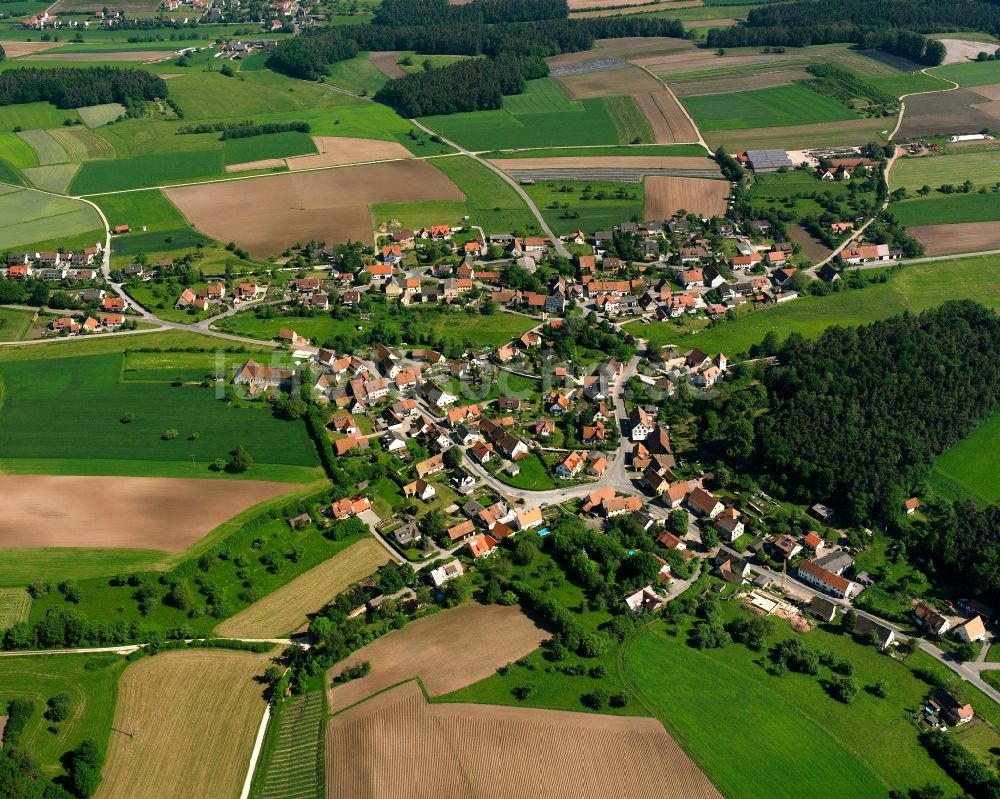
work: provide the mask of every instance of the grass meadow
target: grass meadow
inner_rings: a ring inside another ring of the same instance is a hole
[[[857,115],[836,101],[800,85],[792,85],[733,93],[684,97],[681,101],[701,131],[728,130],[779,127],[858,119]]]
[[[361,52],[353,58],[328,65],[328,75],[324,78],[324,82],[360,94],[373,95],[387,82],[387,77],[370,62],[368,52]]]
[[[502,178],[487,167],[465,156],[434,159],[428,162],[453,181],[466,196],[467,212],[475,223],[480,225],[488,232],[521,230],[537,224],[537,220],[514,189]]]
[[[608,229],[632,218],[642,219],[644,204],[643,183],[595,181],[546,180],[525,188],[557,235],[564,235],[579,229],[590,231]],[[609,196],[605,199],[583,199],[583,192],[588,186],[594,194],[604,192]],[[618,193],[624,198],[619,200]]]
[[[0,630],[4,630],[19,622],[26,621],[29,616],[31,604],[31,597],[24,588],[16,587],[0,588]]]
[[[0,584],[8,586],[25,586],[36,580],[56,583],[71,575],[76,579],[84,580],[97,577],[107,577],[115,574],[151,570],[164,560],[166,553],[157,550],[94,548],[57,547],[53,548],[1,548],[0,553],[5,566],[0,572]]]
[[[124,658],[111,654],[75,655],[8,657],[0,658],[0,707],[6,708],[6,703],[15,698],[25,698],[33,702],[35,710],[23,733],[20,746],[34,755],[46,776],[53,777],[64,773],[60,763],[61,756],[87,738],[104,745],[110,735],[117,696],[117,682],[125,664]],[[62,692],[70,694],[72,709],[70,717],[64,722],[54,725],[43,716],[48,699]]]
[[[935,189],[944,184],[961,185],[965,180],[969,180],[976,186],[990,186],[1000,183],[1000,154],[996,151],[963,153],[959,152],[945,155],[914,158],[903,158],[897,161],[890,173],[890,190],[904,188],[913,192],[925,185]]]
[[[26,246],[32,243],[54,238],[64,239],[103,228],[101,220],[93,208],[76,200],[49,195],[29,189],[16,189],[0,184],[0,251]]]
[[[996,503],[1000,497],[1000,415],[994,415],[982,422],[970,433],[939,456],[934,462],[930,478],[930,484],[935,493],[954,501],[971,499],[983,506]]]
[[[144,226],[148,232],[172,230],[185,226],[184,218],[174,205],[157,189],[96,196],[89,198],[98,205],[106,216],[111,227],[128,224],[132,230],[140,231]],[[116,246],[124,243],[124,239],[117,239]]]
[[[76,121],[81,118],[75,109],[60,109],[50,103],[44,102],[36,102],[4,106],[0,107],[0,130],[9,131],[18,126],[24,130],[56,128],[63,125],[66,120]]]
[[[956,82],[962,87],[972,87],[1000,83],[1000,63],[994,62],[973,62],[957,64],[943,67],[937,67],[930,70],[930,74]]]
[[[0,159],[19,169],[36,167],[40,164],[36,153],[23,138],[12,132],[0,133]]]
[[[0,307],[0,342],[18,341],[24,339],[30,329],[32,312],[10,308]]]
[[[892,204],[891,211],[900,224],[908,226],[944,224],[967,222],[996,221],[1000,220],[1000,195],[993,193],[978,193],[943,195],[933,193],[924,198],[912,199]]]
[[[219,177],[224,173],[221,149],[194,152],[151,154],[113,160],[92,161],[85,163],[71,185],[72,194],[86,195],[171,184],[205,178]]]
[[[632,325],[630,329],[655,344],[670,342],[686,348],[697,347],[707,352],[724,352],[732,356],[761,341],[769,331],[774,331],[781,340],[794,331],[808,337],[817,336],[832,325],[850,326],[865,324],[901,313],[905,310],[916,312],[937,306],[951,299],[972,299],[990,308],[1000,308],[1000,290],[995,279],[1000,260],[997,255],[907,266],[887,282],[856,290],[845,290],[822,297],[804,297],[779,306],[748,312],[733,321],[724,321],[699,332],[684,335],[674,323],[666,322],[640,326]]]
[[[253,137],[225,140],[223,150],[223,158],[226,165],[246,163],[260,160],[289,157],[316,153],[316,147],[311,137],[307,134],[294,131],[285,132]]]
[[[0,462],[8,471],[48,473],[96,473],[77,466],[78,461],[108,463],[109,473],[173,476],[211,476],[207,466],[217,458],[227,459],[230,451],[242,443],[256,461],[245,477],[260,479],[295,479],[319,463],[303,423],[279,421],[266,409],[230,408],[216,398],[214,388],[174,387],[166,382],[122,382],[122,356],[109,355],[62,359],[57,370],[45,361],[8,362],[0,366],[6,393],[0,415]],[[168,428],[177,430],[176,438],[164,441],[161,436]],[[120,420],[127,413],[135,414],[135,420],[125,425]],[[64,413],[67,398],[72,398],[73,414]],[[187,438],[197,432],[197,441]]]

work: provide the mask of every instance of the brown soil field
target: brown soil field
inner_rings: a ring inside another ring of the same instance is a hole
[[[95,799],[191,799],[195,797],[236,797],[240,793],[264,707],[263,685],[254,680],[270,663],[271,656],[235,651],[203,649],[166,652],[138,660],[127,668],[120,679],[115,719],[102,780]]]
[[[995,126],[995,119],[976,106],[989,102],[991,98],[979,94],[977,89],[958,89],[958,90],[911,96],[905,100],[905,113],[898,134],[898,138],[910,138],[941,134],[943,135],[976,133],[983,129]]]
[[[671,88],[678,97],[683,97],[744,91],[776,87],[790,84],[797,80],[809,79],[813,77],[803,69],[793,68],[779,68],[737,76],[729,76],[717,78],[704,78],[688,80],[671,81]]]
[[[790,240],[802,246],[802,251],[808,258],[814,262],[820,261],[830,253],[830,250],[821,242],[813,238],[805,228],[797,224],[789,224],[787,227]]]
[[[924,245],[925,253],[931,256],[1000,249],[1000,224],[995,222],[966,223],[948,224],[908,227],[907,231]]]
[[[267,638],[283,636],[300,627],[307,621],[308,614],[315,612],[351,585],[373,573],[380,566],[392,560],[385,548],[371,537],[356,543],[321,564],[306,572],[224,622],[215,630],[219,636],[234,638]]]
[[[719,19],[693,20],[685,20],[684,23],[687,27],[731,27],[740,23],[740,20],[729,18],[721,18]]]
[[[285,158],[273,158],[271,159],[264,159],[256,161],[236,164],[225,165],[225,173],[235,173],[255,170],[279,168],[286,166]]]
[[[164,189],[165,193],[194,227],[221,241],[235,241],[260,259],[279,252],[298,241],[323,240],[331,244],[352,240],[374,242],[368,205],[376,203],[430,200],[465,200],[464,196],[451,180],[421,159],[388,163],[354,166],[307,172],[296,172],[247,179]]]
[[[637,104],[650,123],[657,144],[692,142],[698,141],[698,133],[674,95],[668,90],[661,90],[648,94],[636,94],[635,99]]]
[[[644,55],[658,55],[674,52],[688,52],[694,49],[693,43],[680,39],[668,37],[628,37],[619,39],[595,39],[595,48],[590,50],[562,54],[547,58],[546,62],[552,67],[589,61],[612,58],[630,59]]]
[[[400,54],[399,51],[387,51],[383,52],[372,52],[369,57],[370,62],[380,71],[390,78],[397,78],[404,77],[406,73],[397,63]]]
[[[895,123],[892,119],[860,119],[782,127],[724,131],[709,131],[704,134],[706,141],[713,150],[722,144],[731,152],[757,148],[773,148],[800,149],[812,147],[825,147],[862,145],[876,137],[884,130],[891,130]]]
[[[153,61],[162,60],[166,57],[171,57],[175,54],[162,51],[104,51],[100,52],[71,52],[51,53],[43,55],[32,55],[22,59],[26,61],[33,61],[37,60],[50,61],[85,62],[92,61],[115,61],[144,63]]]
[[[2,43],[8,59],[12,59],[38,52],[66,46],[64,42],[37,42],[31,41],[27,42],[10,41]]]
[[[974,107],[980,111],[994,118],[1000,118],[1000,84],[994,84],[985,86],[979,86],[975,88],[975,92],[988,100],[988,102],[974,104]]]
[[[946,55],[941,65],[948,65],[960,63],[966,63],[976,60],[979,53],[984,51],[990,54],[994,53],[997,48],[996,43],[950,38],[942,38],[938,40],[946,47]]]
[[[653,176],[645,179],[645,219],[668,219],[677,211],[681,209],[707,217],[724,214],[730,187],[727,181],[696,178]]]
[[[637,92],[655,92],[662,89],[662,84],[648,73],[633,65],[622,69],[581,73],[556,77],[555,79],[572,99],[579,100],[600,97],[621,96],[625,90],[629,93]]]
[[[661,13],[679,9],[698,7],[704,6],[702,0],[666,0],[662,2],[651,3],[644,5],[631,5],[620,8],[606,7],[596,7],[599,3],[593,2],[586,3],[587,8],[574,9],[572,2],[570,18],[581,18],[641,14],[656,12]],[[612,6],[622,4],[615,1]]]
[[[0,547],[61,547],[140,548],[175,552],[183,550],[225,521],[251,506],[295,489],[295,485],[260,481],[165,478],[0,475],[0,494],[3,498],[3,512],[0,516]]]
[[[331,719],[327,729],[326,766],[328,799],[383,799],[387,797],[436,797],[440,799],[642,799],[721,799],[721,795],[655,719],[471,704],[428,704],[414,681],[384,693]]]
[[[519,607],[490,606],[468,604],[420,619],[369,644],[334,666],[326,673],[329,679],[349,667],[368,661],[372,669],[365,677],[331,687],[328,691],[330,712],[337,712],[402,681],[419,677],[430,695],[437,696],[457,690],[493,674],[497,668],[521,657],[537,648],[549,635],[524,614]]]
[[[568,0],[568,5],[571,10],[606,8],[610,8],[626,6],[639,5],[650,2],[648,0]]]
[[[566,157],[498,159],[492,163],[506,171],[533,169],[557,169],[562,168],[576,170],[589,168],[594,169],[608,168],[619,169],[663,169],[702,170],[713,168],[715,162],[707,157],[637,156],[575,157]]]
[[[692,51],[630,59],[636,64],[647,68],[657,75],[669,80],[674,76],[690,72],[772,64],[777,61],[786,64],[791,56],[780,54],[757,54],[726,56],[719,56],[712,50],[690,50]]]
[[[293,171],[323,167],[387,160],[409,159],[415,156],[399,143],[386,141],[358,138],[344,138],[321,136],[314,136],[313,140],[317,149],[317,154],[292,157],[286,160],[289,169]]]

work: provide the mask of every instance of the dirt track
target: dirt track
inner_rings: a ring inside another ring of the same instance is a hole
[[[0,547],[69,547],[134,548],[173,551],[183,550],[226,520],[253,505],[294,489],[291,484],[258,481],[169,478],[0,475],[0,495],[3,499],[3,512],[0,516]]]
[[[488,606],[468,604],[455,609],[444,611],[416,621],[369,644],[329,670],[330,679],[348,667],[368,661],[372,670],[364,677],[330,688],[328,694],[330,712],[336,712],[401,681],[420,676],[429,694],[436,696],[451,692],[491,675],[496,669],[536,649],[549,634],[534,624],[518,607]]]
[[[931,256],[1000,249],[1000,222],[980,222],[918,226],[908,227],[907,232],[919,240],[924,246],[926,255]]]
[[[730,187],[727,181],[695,178],[652,176],[645,180],[645,217],[649,219],[668,219],[676,212],[681,209],[707,217],[725,214],[726,202]]]
[[[238,181],[220,182],[164,189],[165,193],[193,226],[221,241],[234,241],[260,259],[278,253],[299,241],[321,240],[330,245],[350,240],[373,243],[373,232],[368,206],[373,203],[430,200],[463,200],[464,196],[452,181],[423,160],[409,160],[308,172],[295,172]]]
[[[468,704],[428,704],[415,683],[409,682],[332,718],[327,730],[327,799],[383,799],[387,797],[436,797],[440,799],[609,799],[717,799],[722,796],[654,719]]]

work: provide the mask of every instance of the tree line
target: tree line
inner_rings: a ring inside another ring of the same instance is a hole
[[[269,123],[259,124],[249,120],[245,120],[238,122],[231,122],[203,123],[184,126],[177,130],[177,134],[202,134],[216,132],[222,132],[221,140],[252,137],[284,132],[300,132],[308,134],[311,130],[310,123],[302,121],[295,121],[284,123]]]
[[[64,109],[111,103],[119,103],[128,107],[166,96],[167,88],[163,78],[140,69],[99,66],[86,68],[19,68],[0,73],[0,106],[36,102],[47,102]]]
[[[569,9],[566,0],[478,0],[462,5],[451,5],[445,0],[384,0],[371,22],[376,25],[442,25],[447,26],[464,23],[497,23],[528,22],[549,19],[564,19],[568,17]]]

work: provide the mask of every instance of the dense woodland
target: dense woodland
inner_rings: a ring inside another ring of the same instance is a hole
[[[400,25],[452,25],[458,23],[498,23],[527,22],[551,19],[566,19],[569,12],[567,0],[478,0],[462,5],[451,5],[445,0],[385,0],[376,12],[372,24],[393,26]]]
[[[166,96],[167,88],[163,78],[140,69],[99,66],[86,68],[25,68],[13,69],[0,73],[0,105],[40,102],[47,102],[64,109],[118,102],[127,107]]]
[[[828,3],[821,0],[804,0],[800,2],[773,4],[751,10],[745,26],[711,29],[708,34],[708,44],[713,47],[758,46],[801,46],[839,42],[854,42],[864,49],[878,49],[921,63],[936,65],[942,62],[946,51],[941,43],[920,34],[956,30],[982,30],[994,34],[1000,31],[1000,3],[975,0],[846,0],[836,3]]]

